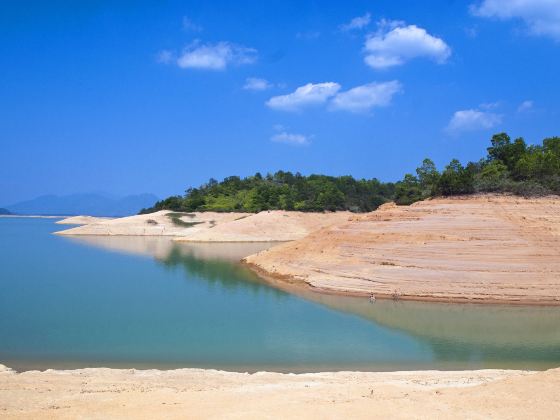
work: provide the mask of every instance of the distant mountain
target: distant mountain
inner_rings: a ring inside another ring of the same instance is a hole
[[[12,214],[11,212],[4,208],[0,208],[0,215],[8,215]]]
[[[34,199],[20,202],[6,207],[7,210],[15,214],[28,215],[81,215],[104,216],[124,216],[136,214],[143,208],[152,206],[154,202],[159,199],[153,194],[147,194],[131,195],[123,197],[113,197],[101,194],[90,193],[88,194],[75,194],[62,196],[50,195],[41,196]]]

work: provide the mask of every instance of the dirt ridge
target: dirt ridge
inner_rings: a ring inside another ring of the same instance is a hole
[[[354,216],[348,221],[321,229],[300,240],[278,246],[245,258],[244,262],[263,276],[306,284],[317,291],[357,295],[372,295],[378,298],[456,302],[560,305],[560,197],[549,197],[528,199],[509,196],[484,195],[466,197],[433,199],[405,207],[388,204],[381,206],[376,212]]]

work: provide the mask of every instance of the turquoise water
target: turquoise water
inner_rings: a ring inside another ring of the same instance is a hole
[[[270,286],[234,261],[242,254],[270,245],[246,245],[256,249],[248,250],[239,244],[178,245],[161,238],[69,238],[50,234],[62,228],[51,219],[0,218],[0,363],[19,369],[92,366],[153,367],[208,367],[233,370],[253,370],[304,371],[354,369],[369,370],[427,368],[460,369],[490,367],[542,368],[560,365],[560,308],[453,305],[381,301],[371,304],[367,299],[320,295],[303,291],[294,295]]]

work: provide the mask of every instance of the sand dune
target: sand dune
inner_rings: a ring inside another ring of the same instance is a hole
[[[490,370],[451,372],[426,371],[410,372],[349,372],[302,374],[259,373],[249,374],[197,369],[184,369],[167,371],[147,370],[85,369],[77,370],[16,373],[0,365],[0,418],[166,418],[427,418],[549,418],[560,410],[560,400],[556,397],[560,386],[560,369],[540,373],[516,371]]]
[[[307,213],[288,211],[264,211],[257,214],[251,214],[246,217],[222,224],[212,229],[197,232],[185,237],[177,238],[176,241],[203,242],[252,242],[285,241],[300,239],[312,232],[330,225],[348,220],[352,213],[348,212],[316,213]]]
[[[141,236],[174,236],[177,241],[188,242],[265,242],[288,241],[302,238],[312,232],[335,223],[340,223],[347,220],[352,214],[348,212],[322,213],[309,213],[278,211],[265,211],[257,214],[245,213],[220,213],[210,212],[182,213],[180,220],[192,226],[184,226],[173,222],[170,211],[162,211],[151,214],[139,215],[109,220],[85,217],[66,219],[68,223],[73,222],[88,222],[84,225],[56,233],[66,235],[98,235],[105,236],[118,235]]]
[[[339,293],[373,294],[377,297],[426,300],[560,304],[560,197],[530,199],[502,196],[472,196],[467,198],[436,199],[417,203],[409,207],[400,207],[388,204],[369,214],[354,216],[353,220],[317,231],[301,240],[281,245],[246,258],[246,262],[266,276],[304,282],[317,289]]]
[[[174,222],[172,216],[177,214],[170,211],[160,211],[155,213],[125,217],[109,220],[103,220],[93,223],[62,231],[55,233],[65,235],[96,235],[109,236],[114,235],[137,236],[181,236],[190,235],[204,230],[211,229],[220,224],[232,221],[247,215],[243,213],[218,213],[214,212],[196,213],[181,213],[178,217],[184,224]]]
[[[101,217],[87,216],[81,215],[77,216],[68,217],[56,222],[56,224],[75,225],[86,225],[105,222],[114,218],[105,217]]]

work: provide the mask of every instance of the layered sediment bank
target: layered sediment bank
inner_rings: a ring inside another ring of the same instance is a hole
[[[372,213],[353,216],[352,220],[319,230],[300,240],[280,245],[248,257],[244,261],[265,277],[308,284],[317,290],[336,293],[370,295],[383,298],[465,302],[540,304],[560,304],[560,197],[527,199],[516,197],[490,195],[427,200],[405,208],[388,203]]]

